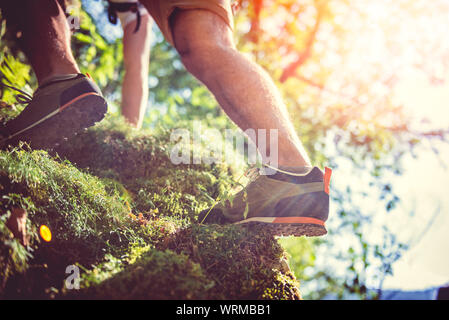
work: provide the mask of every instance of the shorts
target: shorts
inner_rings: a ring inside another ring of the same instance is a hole
[[[143,16],[149,14],[145,7],[137,0],[111,0],[108,2],[112,3],[121,4],[119,3],[124,3],[128,4],[133,3],[137,4],[137,9],[139,13],[139,15],[137,13],[132,11],[133,10],[123,11],[125,12],[116,11],[115,13],[120,21],[122,28],[124,28],[130,23],[138,19],[138,15]]]
[[[147,14],[149,13],[159,27],[165,38],[173,45],[173,39],[169,21],[171,15],[175,9],[205,9],[213,12],[222,18],[232,29],[233,23],[233,15],[231,7],[231,0],[151,0],[146,2],[148,4],[148,8],[140,6],[139,10],[141,15]],[[118,12],[117,15],[121,22],[123,28],[128,24],[137,19],[137,15],[130,11],[126,12]],[[138,2],[138,0],[111,0],[111,2],[121,3],[126,2]]]
[[[20,25],[26,22],[22,13],[23,7],[27,4],[37,0],[18,0],[14,1],[8,0],[0,0],[0,6],[1,18],[4,18],[6,21],[8,29],[11,29],[13,33],[20,31]],[[47,1],[44,5],[48,6],[49,11],[51,11],[52,15],[57,14],[58,10],[57,3],[62,9],[62,10],[66,16],[70,16],[70,10],[77,9],[81,8],[81,2],[78,0],[56,0],[56,2],[52,1]]]
[[[146,8],[160,29],[167,41],[174,45],[172,33],[170,26],[170,17],[175,9],[202,9],[210,11],[221,17],[232,30],[233,28],[233,10],[231,4],[232,0],[149,0],[144,2],[149,5]],[[80,0],[57,0],[65,13],[68,14],[67,9],[74,6],[80,6]],[[10,1],[5,2],[14,9],[13,11],[19,11],[20,5],[15,2]],[[16,18],[10,19],[10,22],[17,22],[21,15],[18,13]],[[27,0],[31,2],[36,0]],[[122,0],[118,0],[119,3]]]
[[[156,23],[159,27],[165,38],[168,42],[174,45],[172,33],[170,26],[170,17],[176,8],[182,9],[202,9],[210,11],[221,17],[232,30],[233,28],[233,12],[231,6],[231,0],[149,0],[147,9],[148,11]]]

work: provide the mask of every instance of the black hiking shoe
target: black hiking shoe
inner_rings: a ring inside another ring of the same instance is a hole
[[[51,149],[64,140],[74,135],[80,131],[93,125],[104,118],[107,108],[107,104],[98,87],[91,79],[82,74],[78,74],[72,78],[52,81],[44,84],[37,89],[32,97],[28,94],[16,88],[7,86],[22,93],[18,97],[18,101],[29,105],[18,116],[4,125],[0,130],[0,148],[4,149],[9,146],[15,146],[21,141],[28,142],[33,149]]]
[[[277,171],[274,175],[260,175],[252,182],[230,199],[219,202],[216,206],[202,212],[197,219],[201,223],[212,223],[225,224],[229,223],[240,224],[259,224],[269,228],[272,234],[276,236],[320,236],[327,233],[325,226],[329,211],[329,187],[332,169],[326,168],[324,174],[319,168],[315,167],[306,174],[297,174]]]

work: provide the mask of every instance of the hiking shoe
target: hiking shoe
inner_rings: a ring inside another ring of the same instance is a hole
[[[216,223],[223,224],[230,223],[247,225],[252,224],[258,224],[267,227],[274,236],[303,236],[320,236],[327,233],[325,226],[329,211],[329,187],[332,170],[326,167],[324,174],[319,168],[315,167],[305,174],[298,174],[278,171],[273,175],[260,175],[252,182],[230,199],[221,201],[211,209],[201,212],[198,219],[199,223]]]
[[[64,140],[72,136],[83,129],[87,128],[104,118],[107,108],[107,104],[98,87],[91,79],[82,74],[78,74],[71,78],[51,81],[40,86],[32,96],[16,88],[7,86],[21,93],[17,97],[17,101],[28,104],[18,116],[4,125],[0,130],[0,148],[4,149],[8,146],[16,146],[20,140],[28,142],[33,149],[51,149]]]

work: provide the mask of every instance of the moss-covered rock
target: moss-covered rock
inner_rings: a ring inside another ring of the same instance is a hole
[[[186,256],[174,253],[170,251],[161,251],[152,249],[141,257],[138,261],[129,266],[119,273],[96,285],[91,286],[75,294],[74,298],[115,299],[206,299],[211,297],[210,290],[214,285],[213,281],[206,277],[201,267]]]
[[[42,151],[31,151],[24,146],[8,151],[0,151],[0,277],[0,296],[11,298],[84,298],[193,299],[299,299],[298,284],[285,263],[284,252],[276,240],[259,228],[248,229],[240,226],[203,226],[196,223],[198,213],[212,204],[215,198],[229,192],[244,171],[243,161],[232,166],[224,164],[174,165],[170,160],[170,131],[162,129],[140,132],[133,130],[120,119],[110,118],[58,147],[52,154]],[[24,248],[5,225],[14,207],[20,207],[28,212],[27,230],[30,237],[30,245]],[[75,291],[63,288],[68,265],[77,265],[81,271],[81,290]],[[37,233],[40,225],[47,225],[53,233],[52,242],[44,242]],[[195,148],[206,148],[203,143]]]
[[[192,220],[199,212],[205,208],[218,196],[224,193],[231,188],[237,175],[241,175],[244,170],[244,165],[243,161],[232,166],[224,164],[215,164],[175,165],[170,160],[170,151],[175,142],[171,140],[171,130],[160,128],[152,130],[142,130],[138,131],[130,128],[121,118],[108,118],[96,126],[72,139],[70,144],[63,144],[55,150],[56,154],[94,175],[107,180],[118,181],[125,187],[127,192],[132,198],[130,202],[132,209],[144,213],[156,208],[164,214]],[[196,144],[192,148],[204,150],[214,141],[209,141],[205,144]],[[189,127],[189,122],[179,125]]]
[[[235,226],[203,225],[193,225],[172,236],[164,245],[176,252],[186,254],[194,261],[200,264],[209,278],[214,280],[213,296],[229,299],[299,299],[300,295],[297,282],[294,276],[289,270],[284,251],[273,237],[262,227],[255,226],[251,227]]]

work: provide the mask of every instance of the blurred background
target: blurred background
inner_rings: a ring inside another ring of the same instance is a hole
[[[329,235],[321,239],[285,238],[280,240],[290,255],[290,266],[301,283],[301,291],[305,299],[339,299],[436,298],[438,288],[449,284],[449,200],[447,183],[449,179],[449,37],[446,30],[449,17],[449,0],[241,0],[235,19],[235,36],[240,50],[256,61],[272,76],[283,95],[298,133],[315,165],[333,167],[331,214],[328,224]],[[154,26],[149,77],[150,94],[143,128],[159,125],[173,126],[180,119],[198,120],[217,119],[228,121],[206,88],[186,72],[173,48],[166,43],[158,29]],[[73,50],[83,72],[89,72],[99,84],[111,105],[112,113],[119,113],[123,66],[121,26],[108,23],[104,0],[82,0],[82,7],[75,14],[80,17],[80,29],[73,33]],[[36,85],[35,78],[23,71],[23,85]],[[14,45],[2,43],[3,48],[15,52]],[[10,56],[10,63],[20,63]]]

